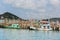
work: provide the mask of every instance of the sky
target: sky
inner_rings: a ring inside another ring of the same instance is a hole
[[[30,18],[35,19],[43,19],[50,18],[54,17],[52,18],[59,17],[60,17],[60,0],[0,0],[0,14],[3,14],[5,12],[10,12],[14,14],[23,19],[32,19]]]

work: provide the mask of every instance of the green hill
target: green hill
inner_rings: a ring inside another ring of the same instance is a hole
[[[60,21],[60,18],[50,18],[50,21],[55,21],[56,23],[57,20]]]
[[[18,19],[22,20],[24,19],[20,18],[17,16],[9,12],[5,12],[5,13],[0,15],[0,19],[2,16],[3,18],[12,19]]]

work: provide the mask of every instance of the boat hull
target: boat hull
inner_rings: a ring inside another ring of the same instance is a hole
[[[34,27],[29,27],[29,30],[36,30],[36,28]]]
[[[49,31],[53,30],[51,29],[53,28],[49,29],[41,29],[40,27],[40,30]]]

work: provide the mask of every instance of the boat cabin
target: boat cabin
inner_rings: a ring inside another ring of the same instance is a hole
[[[8,27],[16,28],[20,28],[19,24],[13,24]]]
[[[43,29],[41,30],[46,29],[51,29],[51,27],[49,21],[41,21],[40,24],[40,29]]]

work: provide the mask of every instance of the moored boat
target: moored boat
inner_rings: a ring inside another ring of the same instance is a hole
[[[20,28],[19,24],[13,24],[9,26],[5,26],[5,28],[9,28],[16,29],[20,29]]]
[[[40,30],[52,30],[52,29],[50,25],[50,21],[41,21],[40,24],[41,22],[40,26]]]
[[[36,27],[31,26],[30,25],[29,30],[36,30]]]

